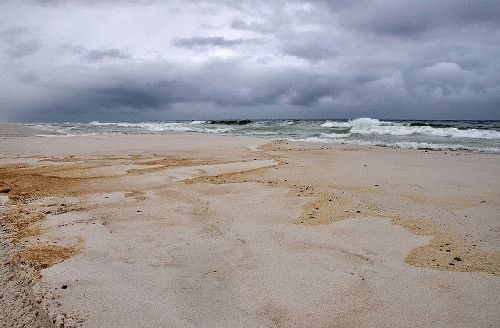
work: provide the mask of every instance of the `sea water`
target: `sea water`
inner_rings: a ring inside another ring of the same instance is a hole
[[[29,125],[39,128],[52,130],[67,135],[127,134],[189,133],[257,137],[262,138],[331,143],[338,144],[349,144],[448,151],[460,151],[494,153],[500,154],[500,121],[435,121],[413,120],[380,120],[369,118],[360,118],[351,120],[214,120],[180,121],[128,122],[53,123],[35,124]]]

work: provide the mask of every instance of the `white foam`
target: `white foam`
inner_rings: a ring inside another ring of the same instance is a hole
[[[90,125],[99,126],[105,126],[114,125],[117,123],[109,122],[104,123],[102,122],[96,121],[92,121],[92,122],[88,124]]]
[[[149,131],[154,132],[170,131],[183,132],[187,132],[191,130],[186,124],[182,123],[175,122],[172,122],[168,123],[142,123],[138,125],[138,127],[143,128]]]
[[[203,120],[189,121],[145,122],[125,122],[103,123],[96,121],[89,123],[61,123],[39,124],[44,128],[61,132],[66,136],[85,135],[100,135],[158,133],[167,132],[240,135],[267,138],[276,138],[292,140],[304,140],[316,142],[345,143],[365,145],[379,145],[392,147],[464,150],[500,153],[500,124],[493,122],[467,122],[463,121],[437,122],[423,122],[401,121],[397,122],[383,121],[376,119],[364,117],[342,122],[332,120],[321,121],[268,120],[254,121],[250,124],[242,126],[238,125],[212,124],[212,122]]]
[[[116,123],[116,126],[121,127],[134,127],[138,125],[133,123],[119,122],[121,123]]]
[[[478,130],[476,129],[462,130],[455,128],[436,128],[429,126],[411,126],[399,124],[377,125],[368,125],[356,125],[351,128],[350,133],[364,135],[391,135],[396,136],[419,135],[425,135],[438,137],[461,138],[494,139],[500,139],[500,132],[492,130]]]
[[[200,130],[199,129],[194,132],[203,132],[216,134],[219,133],[226,133],[234,129],[230,127],[221,128],[223,127],[219,128],[212,129],[208,128],[207,128]]]
[[[334,139],[339,139],[348,138],[349,136],[349,134],[341,134],[337,133],[327,134],[323,133],[322,132],[321,137],[325,138]]]
[[[342,122],[328,121],[322,124],[321,123],[321,127],[325,127],[340,128],[346,128],[351,126],[352,125],[348,122]]]
[[[359,119],[355,119],[349,122],[351,126],[355,127],[378,126],[379,126],[382,122],[376,119],[368,118],[357,118]]]

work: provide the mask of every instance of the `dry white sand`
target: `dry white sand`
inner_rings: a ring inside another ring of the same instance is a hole
[[[500,325],[500,156],[492,155],[358,147],[176,134],[170,135],[62,137],[0,137],[0,181],[2,224],[0,321],[6,326],[49,327],[54,320],[58,326],[113,327],[494,327]]]

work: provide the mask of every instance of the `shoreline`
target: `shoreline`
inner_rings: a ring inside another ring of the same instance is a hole
[[[38,129],[31,127],[25,126],[24,124],[10,123],[0,123],[0,138],[13,137],[26,137],[41,136],[45,136],[62,135],[61,133],[53,131],[47,130]]]
[[[403,149],[414,149],[434,151],[500,154],[500,146],[498,142],[500,135],[498,123],[475,126],[462,121],[425,126],[410,121],[394,123],[365,118],[361,118],[348,123],[319,120],[322,124],[305,121],[253,121],[249,126],[236,124],[215,124],[202,121],[159,122],[115,123],[72,123],[40,125],[35,127],[50,131],[37,134],[50,133],[60,130],[61,136],[122,135],[149,134],[153,135],[182,133],[183,134],[236,136],[262,138],[269,140],[281,140],[342,145],[361,145],[371,147],[383,147]]]
[[[500,216],[500,157],[474,153],[460,153],[285,141],[249,138],[184,134],[100,136],[64,138],[25,137],[0,139],[0,163],[1,195],[10,197],[3,209],[3,223],[7,219],[20,232],[13,240],[18,258],[42,276],[37,280],[52,299],[41,297],[41,304],[48,304],[47,315],[65,325],[90,327],[100,324],[120,326],[268,326],[339,325],[404,327],[409,320],[425,326],[439,321],[448,328],[493,324],[500,312],[493,306],[500,301]]]

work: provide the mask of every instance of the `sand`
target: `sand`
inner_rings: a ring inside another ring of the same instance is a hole
[[[0,208],[2,218],[0,323],[5,327],[447,327],[494,327],[500,325],[500,159],[498,155],[395,149],[185,134],[124,136],[43,137],[41,132],[13,132],[0,125]]]

